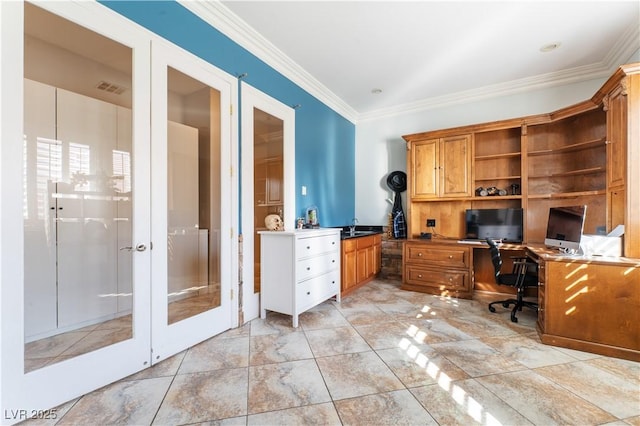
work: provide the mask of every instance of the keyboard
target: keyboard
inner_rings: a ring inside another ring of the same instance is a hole
[[[465,244],[480,245],[485,244],[485,241],[481,240],[466,240],[462,239],[464,240],[458,240],[458,243]]]

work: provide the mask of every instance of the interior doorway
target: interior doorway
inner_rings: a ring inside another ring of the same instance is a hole
[[[275,214],[280,216],[284,229],[294,229],[296,221],[295,206],[295,110],[243,82],[241,86],[242,120],[242,184],[243,284],[243,310],[245,322],[258,317],[259,311],[260,279],[260,243],[258,231],[268,229],[265,220],[267,216]]]

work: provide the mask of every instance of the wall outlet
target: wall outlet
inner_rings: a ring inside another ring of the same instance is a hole
[[[434,219],[427,219],[426,224],[427,227],[435,227],[436,225],[436,220]]]

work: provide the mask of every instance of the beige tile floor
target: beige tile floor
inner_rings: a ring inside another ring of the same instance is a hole
[[[80,355],[132,338],[132,316],[130,314],[89,326],[33,341],[25,344],[25,373]],[[188,297],[168,303],[168,325],[184,319],[201,313],[220,305],[220,291],[219,284],[215,284],[204,289],[194,292]]]
[[[400,290],[397,282],[374,281],[338,303],[329,301],[300,316],[300,328],[292,329],[290,317],[274,313],[212,338],[157,365],[58,407],[56,424],[215,425],[474,425],[640,425],[640,363],[605,357],[541,344],[535,331],[535,313],[529,310],[521,311],[518,324],[510,323],[507,309],[491,314],[487,309],[487,297],[479,294],[475,300],[449,299]]]

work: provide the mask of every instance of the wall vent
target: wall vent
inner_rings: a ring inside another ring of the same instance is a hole
[[[115,84],[103,81],[100,81],[96,86],[97,89],[101,90],[119,95],[123,93],[126,89],[125,87],[119,86]]]

